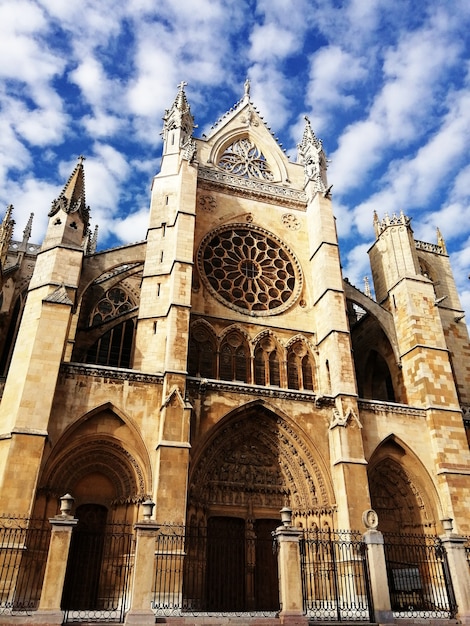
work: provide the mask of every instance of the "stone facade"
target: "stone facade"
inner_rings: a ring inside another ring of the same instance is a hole
[[[0,412],[0,507],[3,512],[39,517],[54,517],[59,496],[71,492],[79,521],[103,511],[107,521],[138,521],[143,501],[154,500],[156,522],[206,526],[212,518],[244,520],[249,533],[257,520],[271,520],[274,530],[283,505],[292,508],[294,526],[363,530],[362,513],[371,508],[378,512],[379,530],[442,533],[442,519],[453,518],[455,532],[470,535],[470,459],[464,419],[470,404],[469,338],[442,236],[435,245],[416,241],[407,216],[375,217],[376,240],[369,251],[376,298],[353,287],[342,276],[331,191],[326,179],[326,156],[307,119],[297,163],[290,162],[254,108],[247,86],[243,97],[202,140],[193,137],[194,123],[182,83],[172,107],[165,113],[162,165],[152,184],[147,240],[98,253],[88,227],[89,211],[85,204],[83,159],[79,162],[50,213],[46,238],[41,246],[31,245],[27,228],[22,242],[12,241],[12,213],[9,209],[2,224],[0,256],[3,288],[0,314],[2,366],[5,379]]]

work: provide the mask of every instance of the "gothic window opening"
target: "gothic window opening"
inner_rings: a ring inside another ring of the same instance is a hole
[[[216,374],[216,352],[215,343],[208,330],[203,327],[196,327],[191,336],[189,344],[188,369],[188,375],[206,378],[215,378]]]
[[[96,325],[102,323],[118,316],[134,308],[135,304],[125,290],[119,287],[111,287],[98,302],[94,308],[91,315],[91,325]]]
[[[275,344],[270,337],[265,337],[256,348],[255,353],[255,384],[266,386],[264,385],[280,386],[280,366],[278,353],[275,348]]]
[[[27,294],[27,291],[25,291],[19,295],[15,303],[13,311],[5,338],[0,363],[0,371],[2,376],[6,376],[8,371],[22,317]]]
[[[305,345],[300,341],[298,341],[289,348],[287,359],[287,371],[288,387],[297,390],[314,390],[313,375],[313,365],[312,360]]]
[[[242,336],[238,333],[231,333],[224,341],[221,346],[219,364],[219,375],[220,379],[225,380],[248,382],[248,375],[249,353],[245,342]]]
[[[131,360],[135,328],[135,320],[132,319],[115,326],[100,337],[88,351],[85,358],[85,362],[93,364],[127,368],[131,367]]]
[[[229,173],[246,178],[262,179],[272,181],[274,176],[268,164],[264,155],[258,147],[249,138],[241,138],[236,140],[226,148],[218,163],[219,167]]]
[[[386,360],[376,351],[372,350],[367,361],[366,372],[366,383],[364,391],[364,397],[376,400],[380,400],[388,402],[395,402],[395,393],[391,374]]]

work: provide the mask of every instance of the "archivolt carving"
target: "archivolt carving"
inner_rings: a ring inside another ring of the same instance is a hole
[[[204,449],[190,477],[190,503],[195,506],[224,505],[282,507],[287,500],[297,512],[310,512],[333,507],[332,499],[328,494],[324,477],[302,438],[282,419],[275,416],[259,406],[246,414],[227,423]]]
[[[411,474],[396,461],[390,458],[384,458],[370,473],[370,485],[373,508],[377,510],[382,529],[387,527],[387,514],[394,515],[394,522],[399,521],[403,530],[424,526],[432,526],[435,522],[433,515],[433,508],[430,501],[418,486],[417,481]],[[395,519],[398,514],[400,520]]]
[[[73,490],[73,486],[83,477],[92,472],[98,472],[109,477],[115,487],[116,500],[121,502],[130,501],[140,501],[146,494],[144,477],[139,464],[133,456],[118,443],[105,439],[94,439],[85,445],[75,446],[72,450],[68,449],[56,461],[48,474],[44,479],[43,489],[53,492],[62,493]]]

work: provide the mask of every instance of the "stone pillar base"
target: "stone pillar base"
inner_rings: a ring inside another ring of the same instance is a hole
[[[470,626],[470,612],[459,612],[458,615],[458,620],[462,625],[463,626]]]
[[[380,624],[395,623],[395,619],[392,611],[384,610],[375,610],[374,613],[375,621]]]
[[[127,614],[124,622],[126,625],[139,626],[154,626],[155,622],[155,616],[153,612],[149,610],[130,610]]]
[[[308,626],[308,617],[305,615],[297,613],[285,613],[281,612],[279,615],[280,624],[287,626]]]

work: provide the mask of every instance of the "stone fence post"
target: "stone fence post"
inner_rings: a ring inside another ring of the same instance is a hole
[[[70,514],[73,499],[68,494],[61,499],[61,509],[62,513],[49,520],[52,527],[51,537],[42,590],[38,609],[34,617],[34,622],[47,624],[51,626],[63,624],[63,612],[61,608],[61,602],[73,529],[79,521]]]
[[[457,606],[457,618],[463,625],[470,625],[470,564],[467,560],[465,544],[467,543],[468,538],[452,533],[452,520],[443,520],[445,529],[447,525],[446,533],[440,537],[443,546],[446,551],[450,575],[452,581],[455,598]]]
[[[131,605],[125,619],[125,624],[132,624],[142,626],[155,624],[155,615],[151,609],[152,591],[155,573],[155,565],[156,537],[160,526],[155,521],[150,519],[154,504],[149,501],[143,504],[151,512],[144,515],[144,519],[136,523],[134,527],[136,532],[136,544],[131,593]]]
[[[378,623],[394,623],[394,618],[391,609],[391,605],[384,549],[384,539],[382,533],[373,529],[369,529],[364,533],[363,538],[366,547],[372,598],[374,611],[374,620]]]
[[[306,626],[308,621],[303,609],[303,600],[301,571],[300,548],[300,539],[302,535],[302,530],[290,526],[290,520],[288,517],[282,526],[278,527],[273,533],[278,545],[278,566],[279,582],[280,610],[279,618],[281,624],[285,624],[289,626]],[[286,506],[281,513],[288,511]]]
[[[374,613],[374,620],[378,623],[386,623],[395,622],[391,608],[390,593],[389,589],[385,555],[383,534],[377,530],[378,522],[378,518],[377,514],[373,509],[365,510],[362,516],[362,520],[367,530],[363,535],[363,539],[366,546],[369,575]]]

